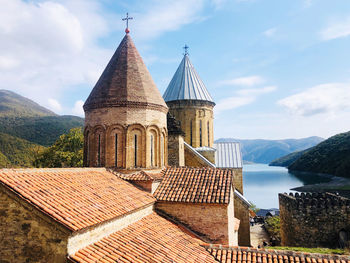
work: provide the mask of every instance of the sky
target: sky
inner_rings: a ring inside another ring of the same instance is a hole
[[[7,89],[29,98],[59,114],[84,116],[82,106],[124,35],[125,23],[121,20],[127,12],[134,18],[129,25],[131,36],[162,95],[165,91],[183,56],[183,46],[187,44],[190,59],[215,102],[214,115],[215,138],[229,137],[243,139],[278,139],[317,136],[325,138],[350,130],[350,0],[344,0],[141,0],[118,1],[114,0],[0,0],[0,89]]]

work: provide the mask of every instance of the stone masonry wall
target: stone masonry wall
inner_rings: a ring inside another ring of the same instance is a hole
[[[324,247],[338,247],[339,232],[344,231],[350,234],[350,200],[346,198],[327,193],[297,194],[293,195],[292,193],[288,195],[286,194],[279,194],[280,213],[281,225],[281,242],[282,246]]]
[[[213,114],[213,110],[214,104],[209,102],[193,100],[184,100],[180,101],[175,101],[167,102],[171,115],[175,117],[176,120],[180,121],[181,127],[185,134],[185,141],[193,147],[195,148],[203,146],[207,146],[212,147],[214,139],[213,130],[213,121],[214,119]],[[202,146],[200,143],[200,123],[202,123],[202,127],[201,131],[202,135]],[[208,131],[208,122],[209,124],[209,134]],[[191,133],[192,135],[192,143],[191,140]],[[192,132],[190,131],[192,126]]]
[[[184,144],[184,139],[182,135],[170,135],[169,133],[168,140],[168,165],[177,167],[178,166],[184,166],[185,164]]]
[[[249,213],[249,209],[248,205],[243,202],[239,197],[235,195],[234,200],[234,211],[235,217],[239,219],[240,221],[240,226],[238,232],[238,245],[243,246],[250,246],[250,230]]]
[[[243,183],[242,168],[234,168],[232,169],[234,172],[234,181],[233,183],[236,190],[238,190],[243,196]]]
[[[205,204],[201,204],[170,202],[156,202],[156,208],[186,225],[191,229],[204,237],[208,239],[213,243],[229,244],[228,221],[228,205]]]
[[[186,147],[184,147],[185,161],[185,166],[192,167],[208,167],[208,164],[203,160],[196,155],[189,149]]]
[[[0,260],[2,263],[19,262],[66,262],[67,252],[67,242],[70,232],[54,222],[39,211],[20,200],[7,190],[0,186]]]
[[[104,167],[135,168],[135,134],[137,137],[137,148],[136,167],[148,168],[159,167],[163,167],[167,165],[168,148],[167,144],[168,140],[167,127],[166,112],[149,109],[133,107],[114,107],[109,108],[103,108],[90,110],[85,112],[84,147],[84,166],[100,166]],[[117,133],[117,154],[115,149]],[[100,145],[100,152],[98,149],[98,145]],[[151,148],[151,142],[153,142],[153,146]],[[100,137],[100,144],[98,142]]]

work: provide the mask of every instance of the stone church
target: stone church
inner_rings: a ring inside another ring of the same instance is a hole
[[[243,196],[242,167],[239,144],[213,144],[213,108],[215,104],[186,54],[162,98],[126,29],[126,34],[85,103],[84,154],[84,168],[4,169],[0,170],[0,262],[239,262],[308,262],[329,262],[319,256],[292,254],[287,252],[259,250],[238,245],[250,246],[248,202]]]

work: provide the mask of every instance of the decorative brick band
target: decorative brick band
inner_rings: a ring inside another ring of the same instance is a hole
[[[144,102],[123,101],[114,101],[116,102],[110,101],[104,101],[99,103],[85,104],[83,108],[84,108],[84,112],[85,111],[102,108],[119,107],[130,107],[143,109],[147,109],[160,111],[166,113],[168,112],[168,108],[164,106],[156,104]]]

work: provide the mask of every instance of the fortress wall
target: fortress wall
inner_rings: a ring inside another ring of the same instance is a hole
[[[349,238],[350,230],[350,200],[343,197],[328,193],[317,193],[287,194],[279,194],[281,229],[281,240],[282,246],[322,247],[339,247],[339,232],[344,230]]]

